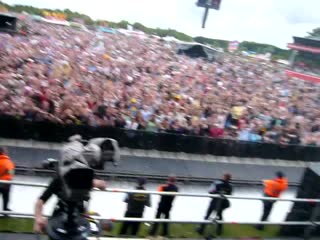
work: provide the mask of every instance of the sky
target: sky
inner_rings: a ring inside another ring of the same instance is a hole
[[[117,22],[123,20],[129,21],[130,23],[139,22],[148,27],[171,28],[185,33],[194,37],[201,36],[218,39],[245,41],[252,41],[271,44],[282,48],[286,47],[287,43],[292,42],[292,36],[306,36],[308,32],[315,28],[320,27],[320,0],[222,0],[220,11],[211,10],[207,21],[206,28],[202,30],[201,23],[204,9],[198,8],[195,4],[196,0],[89,0],[2,0],[9,4],[20,4],[43,8],[60,9],[68,8],[71,10],[86,14],[95,19],[102,19]]]

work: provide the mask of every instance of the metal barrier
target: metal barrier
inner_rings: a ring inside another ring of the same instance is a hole
[[[91,217],[98,220],[107,220],[115,222],[121,222],[128,221],[132,222],[155,223],[167,223],[190,224],[210,224],[213,222],[210,220],[195,221],[191,220],[181,220],[161,219],[157,219],[135,218],[107,218],[95,216]],[[284,222],[270,222],[266,221],[256,222],[241,222],[227,221],[223,221],[215,220],[216,223],[222,224],[245,225],[284,225],[299,226],[320,225],[320,222],[313,222],[309,221],[301,222],[296,221]],[[0,214],[4,214],[19,218],[21,218],[34,219],[34,215],[32,214],[17,212],[12,212],[0,211]],[[46,216],[44,217],[48,217],[50,216]]]
[[[181,152],[199,154],[208,154],[218,156],[227,156],[269,159],[302,160],[310,162],[319,162],[320,148],[315,146],[291,145],[285,145],[260,142],[249,142],[226,139],[216,139],[205,136],[188,135],[175,132],[150,132],[138,130],[130,130],[103,126],[95,127],[84,125],[60,124],[47,121],[38,122],[25,120],[10,116],[6,116],[0,115],[0,137],[18,139],[31,139],[40,141],[57,142],[62,142],[67,140],[71,135],[80,134],[86,139],[97,137],[109,137],[117,140],[120,147],[127,147],[133,149],[140,149],[165,151],[174,152]]]
[[[187,193],[179,192],[167,192],[151,191],[135,190],[129,189],[107,188],[104,190],[99,190],[95,189],[93,190],[102,192],[100,191],[119,193],[146,193],[154,195],[159,195],[180,196],[190,197],[219,198],[235,199],[250,200],[265,200],[282,201],[303,202],[316,203],[320,203],[320,199],[315,199],[281,198],[259,197],[246,197],[227,195],[221,196],[223,195],[211,194]],[[0,184],[14,185],[32,187],[40,187],[44,188],[48,186],[47,184],[35,183],[29,183],[18,181],[0,181]]]
[[[160,195],[179,196],[190,197],[213,198],[239,199],[246,200],[268,200],[275,201],[298,202],[305,202],[313,204],[317,204],[320,203],[320,199],[314,199],[292,198],[281,198],[259,197],[245,197],[228,195],[206,194],[193,193],[173,192],[144,191],[140,190],[125,189],[111,188],[106,188],[103,192],[120,193],[146,193],[154,195]],[[320,224],[320,222],[315,222],[316,216],[313,216],[312,221],[298,222],[245,222],[223,221],[215,221],[216,223],[223,224],[248,224],[275,225],[292,225],[311,226],[315,226]],[[208,220],[200,221],[180,221],[160,219],[143,219],[127,218],[107,219],[100,217],[96,219],[100,219],[118,221],[129,221],[157,223],[169,222],[176,223],[192,223],[196,224],[203,223],[212,223],[212,221],[206,221]],[[21,186],[32,187],[37,187],[44,188],[48,186],[47,184],[36,183],[32,183],[15,181],[0,181],[0,184],[4,184]],[[31,218],[34,216],[30,214],[19,213],[15,212],[0,212],[0,214],[6,214],[15,216],[20,217],[26,217]],[[94,189],[94,191],[102,191],[98,190]]]
[[[145,191],[141,190],[121,189],[113,188],[107,188],[104,190],[99,190],[93,189],[96,191],[100,191],[116,193],[140,193],[156,195],[164,195],[177,196],[192,197],[215,198],[232,199],[255,200],[285,201],[296,202],[305,202],[313,204],[317,204],[310,221],[294,221],[272,222],[263,221],[245,222],[224,221],[216,220],[217,219],[200,221],[188,220],[183,221],[179,220],[162,219],[120,218],[107,218],[95,216],[93,218],[100,220],[108,220],[116,222],[130,221],[133,222],[161,223],[169,223],[192,224],[224,224],[259,225],[273,225],[302,226],[306,226],[305,233],[305,239],[309,239],[313,228],[319,226],[320,222],[316,221],[316,220],[319,215],[319,207],[320,199],[309,199],[287,198],[280,198],[258,197],[245,197],[228,195],[206,194],[175,192]],[[0,184],[14,185],[30,187],[39,187],[44,188],[48,186],[47,184],[31,183],[15,181],[0,181]],[[33,219],[35,215],[26,213],[16,212],[12,212],[0,211],[0,214],[8,215],[20,218],[28,218]]]

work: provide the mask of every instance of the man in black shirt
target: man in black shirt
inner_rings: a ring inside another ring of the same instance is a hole
[[[44,204],[49,200],[52,195],[56,195],[59,199],[63,198],[63,188],[62,181],[59,177],[55,177],[37,201],[36,203],[35,210],[35,216],[34,231],[38,233],[42,233],[47,223],[46,217],[45,219],[42,214]],[[105,181],[94,179],[92,183],[92,187],[95,188],[102,190],[106,188],[106,184]],[[53,213],[53,215],[57,214],[62,211],[65,206],[64,206],[63,202],[59,200],[59,201]],[[85,203],[79,203],[77,207],[81,213],[85,213],[86,212],[86,208]],[[89,197],[88,195],[88,199],[89,201]]]
[[[130,193],[126,195],[125,201],[127,204],[127,209],[125,215],[125,217],[139,218],[142,218],[145,206],[151,207],[150,196],[149,194],[135,193]],[[122,226],[120,231],[120,235],[125,235],[129,232],[129,228],[131,228],[131,235],[137,235],[140,226],[140,222],[124,222]],[[139,178],[137,182],[138,184],[136,188],[136,190],[145,190],[146,179],[144,178]]]
[[[174,201],[175,196],[168,196],[162,195],[158,207],[157,213],[156,214],[156,218],[161,218],[159,217],[164,216],[165,219],[169,219],[170,215],[170,211],[172,207],[173,199]],[[168,183],[159,187],[158,191],[165,192],[178,192],[178,188],[176,185],[176,177],[174,176],[169,176],[168,181]],[[155,236],[156,233],[158,228],[158,223],[154,223],[154,224],[150,232],[150,236]],[[169,236],[168,223],[163,223],[163,236]]]
[[[216,219],[219,220],[223,220],[223,211],[229,207],[230,207],[230,203],[228,199],[222,198],[213,198],[210,203],[205,216],[205,220],[209,219],[209,218],[213,211],[216,211]],[[210,187],[209,192],[209,194],[214,194],[231,195],[233,190],[231,183],[230,185],[231,175],[227,173],[225,174],[224,174],[222,179],[214,182],[213,183]],[[203,234],[206,225],[202,224],[197,230],[198,234]],[[221,235],[222,233],[223,227],[222,229],[222,224],[218,224],[217,227],[217,232],[216,230],[217,235]]]

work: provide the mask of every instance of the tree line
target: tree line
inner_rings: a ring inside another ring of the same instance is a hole
[[[95,25],[99,26],[103,25],[108,26],[112,28],[127,28],[130,24],[134,29],[142,31],[148,34],[156,35],[161,37],[170,36],[174,37],[179,40],[188,42],[195,41],[200,43],[209,45],[216,48],[221,48],[225,50],[228,49],[229,41],[202,37],[196,37],[194,38],[188,35],[173,29],[149,28],[140,23],[135,23],[131,24],[127,21],[113,22],[109,21],[101,20],[94,21],[90,16],[76,12],[66,9],[62,10],[58,9],[53,10],[51,9],[44,9],[36,8],[31,6],[19,5],[9,5],[4,3],[0,1],[0,6],[5,8],[12,12],[17,12],[19,13],[26,12],[30,14],[43,16],[43,13],[46,11],[60,13],[65,14],[66,20],[71,21],[75,20],[80,19],[87,25]],[[251,51],[260,54],[271,53],[274,59],[289,59],[290,51],[276,47],[272,45],[246,41],[239,43],[239,51]],[[320,37],[320,28],[318,28],[309,33],[308,37]]]

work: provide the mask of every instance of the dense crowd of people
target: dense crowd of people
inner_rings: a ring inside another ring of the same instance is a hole
[[[193,59],[183,55],[177,55],[175,45],[151,36],[141,38],[118,33],[114,34],[100,33],[95,31],[74,29],[70,27],[50,25],[33,21],[27,36],[0,34],[0,80],[0,113],[34,121],[48,120],[64,124],[84,124],[92,126],[111,126],[128,129],[207,136],[215,138],[228,138],[246,141],[260,141],[285,144],[299,144],[316,145],[320,144],[320,92],[318,85],[287,78],[278,66],[256,62],[241,57],[225,56],[214,63],[201,59]]]

